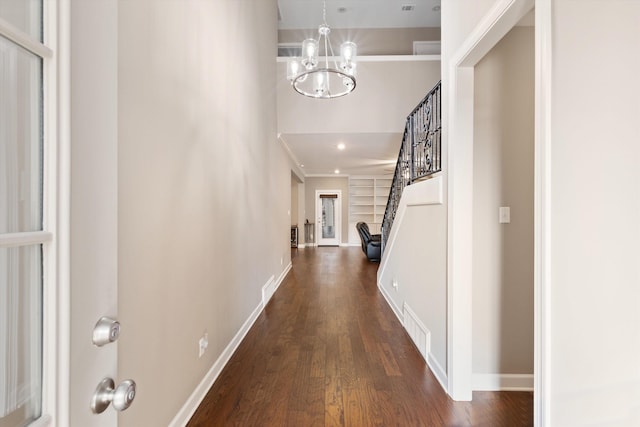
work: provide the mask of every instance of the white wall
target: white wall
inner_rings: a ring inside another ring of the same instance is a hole
[[[443,180],[440,176],[406,187],[392,227],[378,272],[378,285],[399,318],[403,319],[404,305],[407,304],[430,333],[431,341],[428,357],[432,369],[442,382],[446,384],[447,366],[447,304],[446,279],[446,207],[443,203]],[[392,286],[395,280],[398,285],[397,289]]]
[[[565,426],[625,426],[640,425],[640,262],[640,169],[637,162],[640,157],[640,82],[637,71],[640,67],[640,25],[640,1],[600,0],[585,2],[555,0],[550,7],[551,26],[542,30],[551,30],[551,67],[547,76],[552,83],[551,99],[546,107],[550,113],[550,139],[545,142],[548,150],[550,239],[549,243],[550,275],[544,284],[549,296],[549,357],[546,361],[550,370],[550,425]]]
[[[307,177],[305,180],[305,220],[308,219],[310,223],[318,223],[315,212],[316,196],[316,190],[341,190],[341,239],[341,243],[348,243],[348,206],[349,200],[348,177]],[[315,237],[315,244],[319,243],[316,235]]]
[[[529,376],[528,387],[532,386],[534,347],[533,307],[534,217],[534,32],[532,27],[515,27],[475,67],[473,191],[473,360],[474,388],[491,388],[495,374],[523,374]],[[510,206],[512,221],[508,224],[500,224],[498,218],[499,206]]]
[[[278,63],[277,101],[278,105],[278,132],[285,134],[342,133],[399,133],[403,132],[407,116],[440,79],[440,61],[387,61],[383,62],[361,61],[358,65],[358,87],[348,96],[334,99],[329,102],[323,102],[316,99],[301,96],[294,91],[286,78],[286,63]]]
[[[289,243],[291,170],[288,159],[276,138],[275,88],[276,0],[250,0],[124,1],[119,2],[118,60],[119,180],[119,309],[123,328],[119,346],[120,378],[133,377],[140,385],[134,405],[120,416],[120,426],[168,425],[247,319],[261,303],[261,287],[273,276],[278,277],[290,261]],[[206,354],[199,360],[197,342],[206,331],[210,340]]]

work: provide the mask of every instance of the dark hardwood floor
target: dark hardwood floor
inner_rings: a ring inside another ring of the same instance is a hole
[[[292,249],[293,268],[225,368],[190,421],[187,427],[210,426],[460,426],[514,427],[533,425],[533,393],[521,392],[474,392],[472,402],[454,402],[446,395],[378,290],[376,283],[377,264],[368,262],[359,248],[329,248]]]

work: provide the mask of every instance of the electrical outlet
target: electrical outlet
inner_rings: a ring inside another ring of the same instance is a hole
[[[199,351],[199,358],[201,358],[204,354],[208,346],[208,333],[205,332],[203,336],[199,339],[198,345]]]
[[[394,278],[392,282],[392,286],[397,292],[398,290],[398,281],[395,279]]]

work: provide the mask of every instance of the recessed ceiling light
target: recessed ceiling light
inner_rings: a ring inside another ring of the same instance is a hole
[[[334,172],[335,174],[339,174],[340,173],[339,169],[335,169]]]
[[[436,5],[431,9],[435,12],[439,12],[441,10],[441,6],[440,5]]]
[[[337,146],[338,149],[340,150],[344,150],[346,147],[344,143],[339,143]]]
[[[300,167],[303,168],[306,166],[304,164],[300,164]]]

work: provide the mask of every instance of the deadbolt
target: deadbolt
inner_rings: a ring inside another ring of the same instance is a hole
[[[136,383],[132,380],[129,379],[122,382],[114,389],[115,384],[112,378],[106,378],[101,381],[96,390],[91,401],[91,409],[94,414],[99,414],[106,410],[110,403],[113,407],[116,411],[123,411],[129,408],[135,397],[136,391]]]
[[[93,344],[100,347],[115,341],[118,339],[120,331],[120,326],[119,322],[111,318],[106,317],[102,317],[96,324],[93,331]]]

